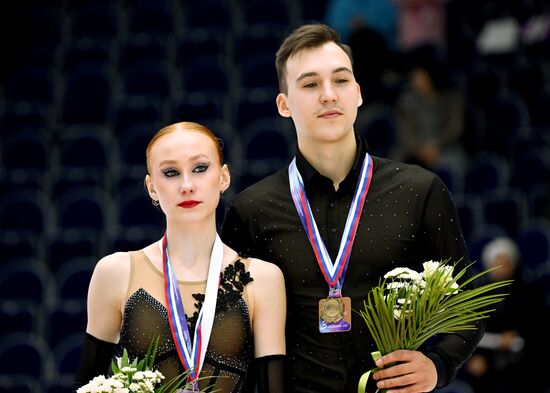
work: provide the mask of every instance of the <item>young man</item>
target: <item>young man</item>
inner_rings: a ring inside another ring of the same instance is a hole
[[[370,353],[376,349],[365,323],[355,311],[361,309],[369,291],[385,273],[396,267],[408,267],[420,270],[423,261],[450,259],[468,263],[467,253],[453,202],[448,191],[439,178],[424,169],[368,155],[366,141],[353,129],[357,111],[362,102],[360,89],[354,78],[351,55],[347,47],[341,44],[335,31],[326,25],[314,24],[299,27],[283,43],[275,57],[281,91],[276,100],[280,115],[293,119],[297,137],[297,155],[289,166],[253,185],[236,196],[228,208],[221,237],[240,253],[272,261],[282,269],[286,281],[288,309],[286,327],[287,356],[286,389],[292,392],[356,392],[360,375],[375,366]],[[389,389],[401,387],[403,393],[426,392],[449,383],[455,376],[458,369],[474,350],[484,331],[481,322],[476,330],[439,337],[420,351],[396,351],[383,357],[377,364],[388,368],[373,374],[379,388]]]

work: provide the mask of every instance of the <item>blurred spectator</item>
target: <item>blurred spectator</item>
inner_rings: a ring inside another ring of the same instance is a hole
[[[413,57],[412,64],[410,68],[408,84],[403,91],[397,101],[397,107],[399,115],[399,126],[398,159],[410,163],[418,164],[427,168],[435,170],[442,165],[450,165],[459,170],[464,166],[464,151],[460,139],[463,132],[464,114],[464,100],[462,92],[454,86],[442,61],[430,51],[426,53],[423,49],[418,49]]]
[[[375,101],[387,101],[384,89],[384,80],[386,72],[397,67],[399,62],[394,61],[397,49],[396,36],[396,11],[392,0],[331,0],[328,5],[325,17],[326,23],[338,31],[343,41],[351,47],[354,58],[354,71],[356,79],[361,87],[362,97],[366,105]]]
[[[515,242],[508,238],[501,237],[493,240],[484,247],[481,258],[484,268],[497,268],[486,275],[491,282],[513,279],[512,285],[502,289],[509,294],[502,302],[498,303],[495,310],[488,319],[485,334],[474,354],[463,369],[463,378],[467,380],[476,392],[491,393],[507,393],[524,391],[543,392],[545,387],[549,386],[543,373],[543,365],[535,359],[548,348],[547,329],[547,311],[545,307],[543,294],[532,284],[524,282],[521,274],[519,250]]]
[[[383,39],[388,47],[395,48],[396,44],[396,10],[391,0],[330,0],[327,5],[325,19],[325,23],[329,25],[338,31],[344,43],[348,43],[351,35],[354,31],[365,27],[379,34]]]
[[[397,22],[398,46],[402,52],[408,52],[419,47],[426,45],[432,45],[439,48],[444,48],[446,45],[446,4],[447,0],[392,0],[395,5],[397,12]]]

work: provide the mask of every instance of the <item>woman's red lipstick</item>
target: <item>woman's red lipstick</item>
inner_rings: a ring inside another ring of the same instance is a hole
[[[178,206],[185,208],[191,208],[196,206],[201,203],[199,201],[191,200],[186,200],[188,201],[184,201],[178,204]]]

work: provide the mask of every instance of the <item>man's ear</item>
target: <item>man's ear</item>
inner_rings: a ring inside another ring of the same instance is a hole
[[[356,86],[358,93],[358,100],[357,107],[360,107],[362,105],[363,101],[361,93],[361,89],[359,84],[357,83],[356,82]]]
[[[291,117],[291,113],[289,108],[288,108],[286,95],[282,93],[279,93],[276,98],[276,102],[279,114],[284,117]]]

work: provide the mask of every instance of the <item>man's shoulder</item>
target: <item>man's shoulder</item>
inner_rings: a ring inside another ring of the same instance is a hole
[[[409,183],[422,184],[431,184],[437,176],[434,172],[422,167],[418,165],[404,163],[387,158],[372,156],[374,167],[374,171],[373,176],[377,177],[388,178]]]

